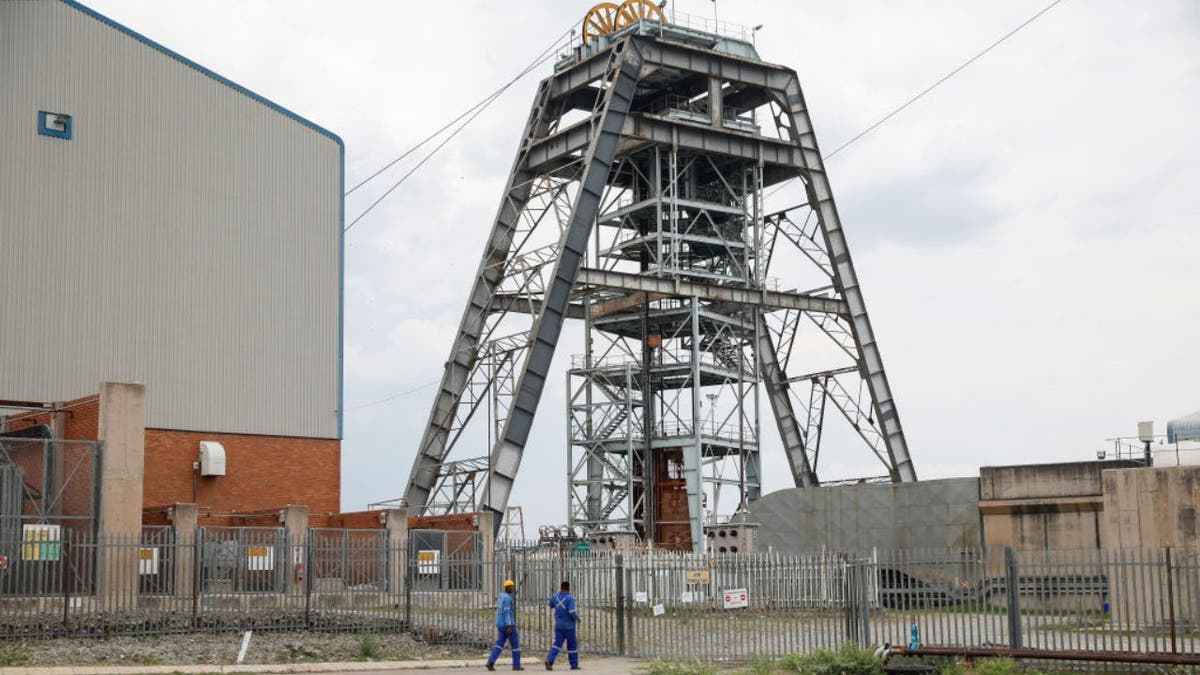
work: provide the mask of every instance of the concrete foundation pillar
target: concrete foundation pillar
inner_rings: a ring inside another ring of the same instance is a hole
[[[485,511],[478,514],[477,519],[477,530],[480,534],[478,555],[482,561],[483,591],[488,598],[493,598],[498,595],[502,581],[509,572],[500,562],[497,557],[495,544],[496,526],[496,513]]]
[[[384,512],[384,525],[387,532],[387,541],[389,561],[389,591],[394,594],[403,594],[406,589],[407,574],[409,562],[408,545],[408,522],[407,511],[400,509],[391,509]]]
[[[308,538],[308,507],[301,505],[287,505],[282,513],[281,518],[285,532],[286,546],[286,554],[282,569],[287,575],[286,589],[289,593],[296,592],[303,593],[306,587],[304,577],[312,572],[312,570],[303,569],[303,575],[299,573],[310,557],[306,549],[309,545]]]
[[[138,557],[142,522],[145,426],[145,388],[143,384],[105,382],[100,385],[98,440],[102,443],[100,476],[98,526],[102,545],[97,577],[97,600],[101,607],[109,611],[136,609],[138,596]]]
[[[187,599],[194,597],[198,571],[196,567],[199,528],[198,523],[198,505],[190,503],[176,503],[171,507],[170,514],[176,545],[174,563],[174,597]]]

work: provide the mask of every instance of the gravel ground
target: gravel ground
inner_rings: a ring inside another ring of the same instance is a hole
[[[240,647],[243,633],[191,634],[158,637],[116,637],[102,640],[74,639],[35,640],[0,643],[0,666],[35,666],[135,664],[139,665],[234,664]],[[367,636],[357,634],[304,632],[300,633],[254,633],[245,661],[251,664],[307,662],[331,662],[361,660],[407,660],[482,657],[482,650],[445,645],[431,645],[414,639],[406,634],[386,634]]]

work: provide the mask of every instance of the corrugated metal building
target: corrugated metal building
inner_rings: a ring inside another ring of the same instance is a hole
[[[32,400],[66,400],[94,391],[102,379],[147,383],[150,427],[328,438],[338,437],[342,145],[337,136],[70,2],[0,2],[0,91],[0,230],[7,259],[0,269],[0,385],[7,396]],[[42,111],[69,115],[70,139],[40,133]]]
[[[147,426],[155,429],[310,439],[340,439],[343,143],[334,134],[71,0],[0,2],[0,262],[0,399],[60,402],[96,392],[100,381],[140,381],[147,385]]]

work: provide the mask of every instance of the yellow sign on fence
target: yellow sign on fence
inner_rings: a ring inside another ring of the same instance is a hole
[[[418,573],[424,575],[435,575],[439,573],[439,568],[440,550],[419,550],[417,553]]]
[[[22,559],[29,561],[57,561],[60,557],[61,537],[59,525],[23,525]]]
[[[685,570],[685,583],[690,584],[709,584],[711,578],[709,570]]]

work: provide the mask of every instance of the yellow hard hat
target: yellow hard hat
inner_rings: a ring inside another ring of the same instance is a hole
[[[505,580],[503,585],[505,588],[514,587],[515,587],[515,583],[514,581],[510,579],[511,580]]]

